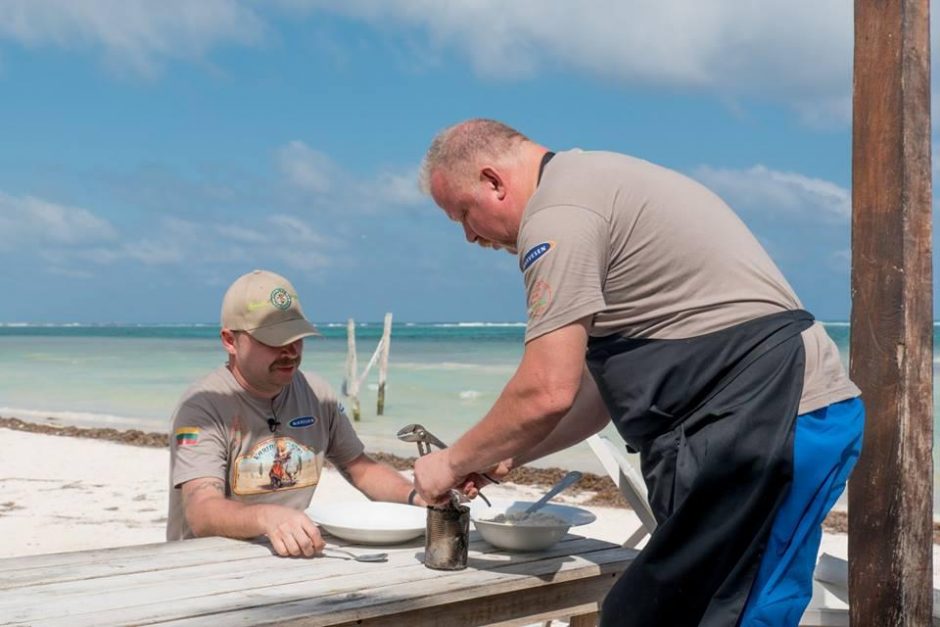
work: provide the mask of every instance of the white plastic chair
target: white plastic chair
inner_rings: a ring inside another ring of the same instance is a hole
[[[814,574],[814,579],[826,592],[836,597],[844,603],[848,604],[848,561],[824,552],[820,554]],[[808,622],[806,614],[801,625],[848,625],[848,609],[829,609],[819,622]],[[940,625],[940,590],[933,588],[933,625]],[[808,616],[813,608],[811,603],[811,607],[807,611]]]
[[[607,473],[615,483],[640,520],[642,526],[623,543],[625,547],[635,548],[641,540],[655,530],[657,523],[647,499],[647,492],[644,480],[628,459],[625,447],[619,446],[603,436],[597,434],[588,438],[587,442]]]

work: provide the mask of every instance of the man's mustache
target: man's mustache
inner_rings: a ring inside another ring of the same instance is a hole
[[[281,368],[294,367],[299,366],[300,360],[298,359],[292,359],[290,360],[280,360],[275,362],[270,365],[269,370],[273,370]]]

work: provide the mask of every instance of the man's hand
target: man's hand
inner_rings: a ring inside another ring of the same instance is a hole
[[[433,452],[418,458],[415,463],[414,470],[414,484],[420,497],[429,505],[443,504],[449,500],[449,491],[459,485],[463,485],[467,477],[455,476],[448,460],[448,449]]]
[[[273,504],[248,505],[226,498],[224,481],[214,477],[204,477],[188,481],[181,486],[185,515],[195,537],[218,536],[237,538],[253,538],[264,535],[269,538],[276,553],[281,556],[304,556],[311,557],[322,552],[325,544],[316,525],[303,512],[284,506]]]
[[[492,483],[501,481],[507,475],[513,467],[513,459],[507,459],[493,467],[484,471],[472,473],[467,477],[462,486],[461,490],[468,498],[473,499],[479,495],[479,491],[484,487]]]
[[[290,556],[297,557],[302,556],[311,557],[321,553],[325,545],[318,528],[306,514],[288,507],[277,505],[262,505],[259,514],[259,520],[264,530],[264,534],[269,538],[276,553],[281,556]]]

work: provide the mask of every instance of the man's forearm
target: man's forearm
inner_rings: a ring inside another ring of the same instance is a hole
[[[343,477],[361,492],[372,500],[402,503],[406,503],[414,485],[391,466],[377,462],[364,454],[355,460],[339,470]]]
[[[610,421],[608,413],[591,374],[585,369],[577,396],[571,409],[557,424],[549,435],[536,444],[513,457],[512,466],[517,467],[572,446],[602,430]]]
[[[265,505],[248,505],[227,499],[224,495],[224,483],[218,479],[201,479],[183,487],[183,501],[186,518],[194,534],[199,537],[212,536],[221,536],[235,538],[253,538],[265,534],[265,529],[262,522]]]
[[[187,517],[190,527],[196,536],[220,536],[244,539],[257,537],[265,534],[266,530],[262,522],[263,512],[266,505],[247,505],[225,499],[214,499],[203,503],[193,509],[192,513],[187,513]]]
[[[536,446],[549,436],[565,413],[558,403],[538,397],[537,393],[518,387],[511,381],[486,416],[455,443],[449,451],[450,462],[456,474],[460,476],[489,468],[506,458],[515,457]]]
[[[558,423],[574,406],[584,377],[584,356],[587,334],[585,321],[579,321],[528,342],[519,367],[487,415],[456,442],[447,456],[452,472],[459,476],[491,467],[503,460],[520,455],[537,446],[552,433]]]

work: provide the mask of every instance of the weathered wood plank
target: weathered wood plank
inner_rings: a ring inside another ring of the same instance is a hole
[[[438,614],[440,607],[469,613],[459,620],[453,619],[456,624],[486,624],[529,614],[549,611],[557,617],[580,609],[586,603],[599,601],[630,561],[624,557],[626,549],[618,548],[581,555],[534,561],[527,568],[515,570],[510,567],[480,571],[469,570],[427,581],[416,581],[361,589],[346,596],[331,595],[328,614],[324,615],[320,599],[312,598],[286,603],[267,603],[253,607],[241,607],[214,614],[174,621],[167,624],[208,627],[218,625],[298,624],[303,625],[382,624],[437,624],[451,613]],[[471,611],[462,604],[489,606],[493,598],[502,595],[542,598],[564,583],[572,583],[570,590],[582,587],[589,592],[589,597],[579,597],[572,593],[562,602],[551,604],[544,599],[532,608],[513,607],[505,616],[494,609],[482,622],[474,622]],[[389,615],[394,615],[398,622],[383,623]],[[432,618],[425,622],[424,615]]]
[[[303,580],[314,585],[323,580],[330,580],[330,589],[335,591],[354,590],[374,585],[374,573],[392,570],[400,577],[401,569],[410,568],[414,571],[407,576],[412,580],[439,577],[441,573],[424,568],[416,550],[398,550],[390,552],[388,563],[380,565],[360,564],[346,560],[325,558],[309,559],[287,559],[268,555],[233,562],[206,556],[200,562],[169,566],[158,555],[153,559],[154,567],[140,572],[114,572],[110,576],[50,583],[38,583],[28,587],[28,597],[21,593],[22,588],[0,592],[0,614],[24,607],[41,607],[43,612],[54,612],[53,602],[63,607],[71,603],[86,610],[98,610],[131,604],[139,597],[149,598],[164,595],[168,598],[196,598],[228,591],[250,591],[262,587],[274,587]],[[489,555],[474,551],[470,561],[476,568],[523,567],[526,562],[585,550],[597,546],[593,541],[572,536],[570,541],[559,544],[552,553],[503,555]],[[349,578],[340,583],[337,578],[342,576]]]
[[[334,599],[348,595],[358,596],[360,591],[375,588],[378,578],[384,586],[404,582],[419,589],[436,589],[448,577],[461,577],[465,580],[475,580],[481,572],[473,569],[489,569],[503,579],[507,573],[528,576],[538,564],[537,576],[544,576],[545,564],[557,562],[560,571],[567,570],[568,553],[591,555],[610,547],[610,543],[570,536],[568,540],[556,546],[553,552],[534,554],[488,554],[472,551],[470,561],[472,570],[447,573],[426,569],[413,549],[390,551],[390,563],[378,565],[327,559],[312,560],[279,558],[273,556],[257,557],[236,562],[214,562],[128,574],[121,574],[85,581],[71,581],[9,590],[0,594],[0,614],[10,620],[32,623],[47,621],[80,624],[85,616],[88,624],[119,623],[142,623],[256,606],[266,615],[271,613],[270,603],[278,606],[292,602],[305,602],[325,596]]]
[[[243,541],[220,538],[206,538],[183,542],[163,543],[97,551],[58,554],[62,557],[57,561],[55,555],[44,556],[37,566],[23,568],[15,567],[20,563],[36,564],[32,558],[10,558],[0,561],[0,566],[5,564],[9,569],[0,572],[0,590],[61,582],[90,580],[94,578],[147,572],[202,565],[208,562],[231,562],[272,555],[273,551],[268,543]],[[394,551],[411,550],[414,554],[423,550],[423,540],[386,547],[377,546],[366,549],[327,536],[330,546],[345,547],[364,552],[388,550]],[[484,542],[474,530],[471,534],[470,549],[477,555],[498,552]],[[571,541],[579,537],[570,533],[564,541]]]
[[[22,587],[72,581],[81,581],[114,575],[126,575],[134,573],[143,573],[214,562],[233,562],[272,555],[271,551],[266,545],[244,542],[230,541],[225,544],[219,544],[195,550],[177,551],[177,545],[186,543],[170,543],[163,545],[150,545],[162,550],[126,556],[120,553],[109,553],[99,556],[89,555],[87,560],[76,562],[49,563],[28,568],[12,569],[0,574],[0,591]]]
[[[0,559],[0,577],[10,572],[47,566],[72,566],[86,564],[107,562],[115,556],[127,559],[135,556],[152,559],[156,550],[161,553],[174,552],[185,553],[214,548],[222,548],[233,542],[229,539],[215,537],[190,540],[186,542],[166,543],[156,543],[101,549],[90,551],[77,551],[7,558]]]
[[[342,623],[325,622],[302,619],[277,623],[292,627],[311,627],[325,625],[384,627],[417,626],[436,627],[442,624],[458,625],[462,627],[481,626],[491,626],[495,624],[514,625],[532,624],[529,615],[563,617],[586,606],[597,610],[599,604],[615,581],[619,573],[608,573],[599,576],[566,582],[548,587],[516,591],[452,603],[424,607],[392,616],[373,616]]]
[[[569,623],[569,627],[594,627],[598,624],[599,616],[596,610],[595,612],[581,614],[572,616]]]
[[[930,625],[932,580],[932,317],[929,20],[929,0],[855,0],[855,86],[853,100],[853,182],[851,376],[863,391],[868,416],[863,453],[849,485],[850,608],[853,625]]]

